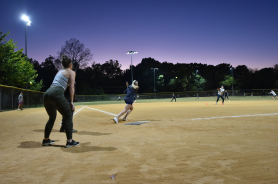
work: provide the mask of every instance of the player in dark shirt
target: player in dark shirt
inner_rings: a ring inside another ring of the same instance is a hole
[[[116,122],[114,123],[118,123],[118,120],[124,113],[125,115],[122,120],[125,121],[127,121],[127,116],[131,113],[134,108],[133,109],[133,105],[136,95],[138,88],[139,90],[138,81],[134,80],[132,84],[133,85],[128,85],[128,82],[126,82],[127,88],[124,92],[125,93],[127,93],[126,97],[124,98],[126,105],[124,110],[117,115],[119,116],[116,116],[113,120]]]
[[[265,91],[263,89],[262,96],[263,98],[265,96],[266,97]]]
[[[176,97],[173,92],[172,97],[171,103],[175,98],[175,103],[176,101]]]

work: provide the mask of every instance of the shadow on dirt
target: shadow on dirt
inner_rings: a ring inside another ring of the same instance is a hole
[[[83,131],[76,131],[78,132],[74,132],[74,134],[81,135],[89,135],[96,136],[109,135],[113,133],[105,133],[97,132]],[[42,132],[43,134],[44,130],[45,129],[38,129],[34,130],[31,130],[37,132]],[[53,129],[52,132],[59,132],[59,130],[57,130]],[[62,131],[61,133],[63,133]]]
[[[118,148],[112,147],[105,147],[93,146],[89,146],[90,144],[90,142],[82,143],[78,146],[74,147],[66,148],[65,145],[56,145],[56,142],[60,142],[55,140],[55,144],[47,146],[42,146],[42,144],[41,142],[29,141],[23,141],[25,142],[21,142],[21,145],[17,147],[20,148],[38,148],[55,147],[59,147],[62,151],[66,152],[75,153],[81,153],[95,151],[114,151]]]
[[[20,143],[22,144],[17,147],[20,148],[43,148],[47,146],[42,146],[42,142],[29,141],[25,141]],[[65,147],[65,145],[61,146],[57,145],[49,145],[52,147]],[[55,143],[60,141],[56,140]]]
[[[85,142],[87,143],[81,143],[79,146],[67,148],[61,148],[61,150],[65,152],[76,153],[92,152],[95,151],[114,151],[118,149],[114,147],[105,147],[93,146],[89,146],[90,142]]]

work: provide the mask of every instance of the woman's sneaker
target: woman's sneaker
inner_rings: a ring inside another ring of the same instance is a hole
[[[118,118],[116,116],[113,120],[116,122],[114,123],[118,123]]]
[[[43,140],[42,145],[43,146],[47,146],[52,144],[56,142],[53,140],[47,139],[49,140]]]
[[[126,117],[125,117],[121,120],[124,121],[128,121]]]
[[[79,144],[79,142],[75,142],[73,139],[71,142],[67,142],[66,147],[78,146]]]

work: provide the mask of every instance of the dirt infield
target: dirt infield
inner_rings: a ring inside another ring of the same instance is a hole
[[[134,110],[126,122],[113,123],[113,114],[117,114],[124,108],[124,104],[76,106],[77,110],[81,109],[74,117],[74,128],[79,131],[73,135],[73,139],[81,143],[79,147],[65,148],[66,140],[66,134],[59,132],[61,118],[59,114],[50,137],[57,142],[52,146],[45,147],[41,146],[45,124],[48,118],[44,108],[26,109],[22,111],[9,111],[0,113],[0,132],[1,144],[0,171],[1,183],[125,183],[129,184],[138,183],[189,183],[200,184],[211,183],[215,184],[222,183],[278,183],[278,101],[264,100],[266,101],[230,101],[223,105],[214,105],[214,102],[209,102],[207,106],[204,102],[181,102],[141,103],[135,104]],[[151,121],[141,125],[123,125],[126,123],[136,121]],[[116,174],[115,179],[111,179],[111,174]]]

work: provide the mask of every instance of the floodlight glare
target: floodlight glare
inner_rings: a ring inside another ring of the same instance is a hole
[[[24,21],[28,21],[29,22],[30,21],[28,17],[25,15],[23,15],[22,18]]]
[[[24,20],[26,22],[25,29],[25,54],[27,57],[27,26],[31,26],[31,21],[28,19],[30,18],[25,15],[24,15],[21,17],[23,21]]]
[[[139,52],[133,51],[129,51],[125,54],[137,54]]]

